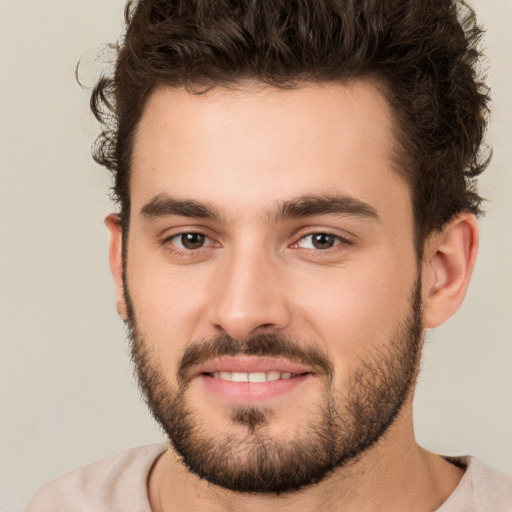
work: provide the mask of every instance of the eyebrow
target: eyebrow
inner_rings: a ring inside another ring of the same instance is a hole
[[[367,203],[348,195],[338,194],[327,194],[323,195],[306,195],[284,201],[279,206],[274,213],[269,216],[275,222],[281,220],[309,217],[313,216],[331,214],[338,214],[376,220],[380,220],[379,216],[375,208]]]
[[[310,194],[301,196],[283,201],[278,205],[276,209],[268,213],[269,220],[274,223],[285,220],[332,214],[351,216],[376,220],[380,220],[378,213],[372,206],[351,196],[340,194],[332,194],[316,195]],[[165,194],[159,194],[146,203],[141,209],[140,213],[144,220],[149,221],[169,216],[178,216],[219,221],[221,220],[221,216],[217,209],[205,203],[190,199],[178,199]]]
[[[221,216],[215,208],[204,203],[193,200],[182,200],[171,197],[166,194],[159,194],[146,203],[141,209],[140,213],[144,220],[149,221],[169,216],[180,216],[194,218],[206,219],[219,221]]]

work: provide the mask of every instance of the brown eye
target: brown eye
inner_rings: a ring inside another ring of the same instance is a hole
[[[347,243],[344,239],[339,236],[327,233],[317,232],[319,233],[312,233],[303,237],[297,242],[296,247],[298,248],[315,250],[320,251],[324,251],[332,248],[342,243]]]
[[[167,241],[180,249],[185,250],[196,250],[201,248],[207,245],[207,240],[209,240],[207,236],[202,233],[191,232],[187,233],[181,233],[177,235],[170,237]]]
[[[185,233],[180,235],[179,236],[179,240],[183,248],[190,250],[198,249],[204,246],[206,237],[203,233]]]
[[[323,233],[317,233],[312,235],[311,241],[314,248],[319,250],[323,250],[331,248],[336,244],[337,238],[332,235],[327,234]]]

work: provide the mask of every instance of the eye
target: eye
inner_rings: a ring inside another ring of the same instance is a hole
[[[208,237],[205,234],[197,232],[189,232],[187,233],[181,233],[173,236],[167,239],[166,241],[171,243],[179,249],[190,251],[200,249],[204,247],[214,245],[214,242]]]
[[[308,249],[319,250],[327,250],[332,248],[338,245],[343,242],[342,238],[333,234],[323,233],[313,233],[303,237],[297,242],[296,247]]]

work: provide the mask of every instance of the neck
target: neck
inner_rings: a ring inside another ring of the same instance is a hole
[[[155,512],[184,512],[200,510],[207,512],[249,512],[265,510],[323,512],[381,512],[389,510],[413,510],[423,512],[435,510],[448,498],[460,481],[463,471],[417,445],[413,434],[411,414],[403,414],[381,440],[373,448],[345,467],[339,468],[323,480],[298,491],[280,495],[262,495],[238,493],[216,487],[188,472],[170,448],[156,463],[149,480],[149,494],[152,507]]]

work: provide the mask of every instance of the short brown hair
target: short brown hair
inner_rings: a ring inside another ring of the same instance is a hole
[[[185,87],[191,92],[200,93],[216,86],[232,86],[250,78],[279,87],[294,87],[305,82],[345,81],[363,76],[379,82],[396,115],[399,171],[410,185],[416,230],[416,242],[420,244],[431,231],[439,229],[460,211],[480,212],[481,199],[475,190],[475,178],[485,169],[489,160],[481,150],[489,98],[487,87],[479,79],[476,67],[481,57],[479,48],[482,30],[476,23],[474,12],[463,1],[447,0],[142,0],[128,3],[125,12],[127,30],[124,39],[117,47],[117,60],[113,76],[103,76],[95,86],[91,99],[91,108],[104,128],[93,149],[94,159],[109,169],[114,175],[113,196],[120,204],[122,226],[127,228],[130,209],[129,180],[134,134],[148,97],[157,86]]]

